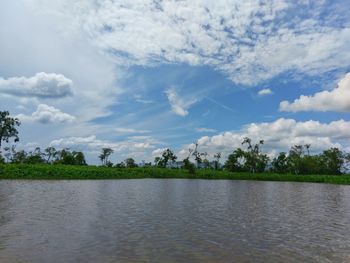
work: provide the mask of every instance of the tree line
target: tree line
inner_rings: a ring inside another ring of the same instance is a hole
[[[256,173],[271,172],[285,174],[321,174],[338,175],[346,172],[350,159],[350,154],[343,151],[337,148],[332,148],[325,150],[321,153],[313,155],[310,154],[311,145],[309,144],[292,146],[288,152],[280,152],[275,158],[270,159],[267,154],[262,152],[261,148],[265,141],[261,140],[254,144],[250,138],[247,137],[242,140],[242,146],[233,150],[223,165],[220,162],[222,155],[220,151],[212,155],[212,161],[209,161],[209,153],[199,151],[199,144],[195,143],[193,148],[189,148],[187,157],[180,161],[171,149],[165,149],[160,156],[155,157],[154,162],[142,163],[142,167],[179,168],[187,169],[190,173],[194,174],[197,169],[206,169],[225,170],[233,172],[243,172]],[[71,151],[69,148],[58,150],[53,147],[48,147],[42,151],[38,146],[34,151],[16,150],[15,145],[2,148],[2,142],[9,143],[11,139],[15,142],[19,142],[17,127],[21,124],[19,120],[10,116],[8,111],[0,111],[0,163],[20,163],[35,164],[40,163],[74,165],[87,165],[84,154],[82,151]],[[133,158],[128,158],[121,162],[114,164],[110,161],[109,157],[113,154],[113,149],[107,147],[102,149],[99,157],[102,166],[121,168],[132,168],[138,166]]]

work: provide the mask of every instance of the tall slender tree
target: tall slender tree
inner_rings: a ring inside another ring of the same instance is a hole
[[[218,170],[219,169],[220,161],[219,163],[221,156],[221,152],[216,152],[218,153],[214,154],[214,160],[215,170]]]
[[[12,137],[15,143],[19,141],[17,126],[20,126],[20,122],[18,118],[15,118],[11,117],[8,111],[0,111],[0,152],[1,154],[1,150],[2,142],[7,142],[7,144]]]
[[[114,152],[113,149],[109,148],[102,148],[101,153],[99,156],[100,161],[101,159],[102,165],[106,165],[108,161],[109,156]]]

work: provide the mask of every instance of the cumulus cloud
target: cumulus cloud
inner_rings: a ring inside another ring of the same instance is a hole
[[[267,88],[268,89],[263,89],[258,92],[259,97],[260,96],[264,96],[273,94],[272,90]]]
[[[158,148],[152,151],[152,156],[155,157],[160,157],[162,154],[167,148]]]
[[[21,97],[53,98],[60,98],[73,95],[73,81],[67,78],[61,74],[40,72],[31,77],[13,77],[5,79],[0,77],[0,92],[11,95]]]
[[[280,104],[280,110],[283,111],[293,112],[304,111],[329,111],[350,112],[350,72],[346,76],[340,80],[337,87],[330,91],[324,91],[318,92],[310,96],[306,96],[302,95],[299,99],[294,100],[294,102],[282,101]]]
[[[188,109],[191,105],[195,103],[197,101],[194,99],[186,99],[179,97],[179,96],[175,90],[175,89],[172,88],[165,91],[166,94],[169,102],[171,106],[172,111],[176,114],[180,116],[184,116],[188,115]]]
[[[240,147],[244,137],[248,137],[257,142],[261,139],[265,141],[263,150],[272,156],[280,151],[288,151],[291,146],[302,144],[311,144],[314,151],[320,151],[332,147],[344,148],[349,147],[350,131],[350,122],[343,120],[334,121],[329,123],[323,123],[311,120],[303,122],[299,122],[293,119],[287,119],[281,118],[273,122],[252,123],[245,126],[239,131],[226,132],[212,136],[204,136],[198,139],[198,142],[200,151],[206,151],[212,155],[219,151],[226,155],[233,151],[235,148]],[[180,155],[186,156],[189,148],[194,148],[194,144],[189,144],[179,151]]]
[[[56,108],[55,107],[44,104],[39,104],[36,111],[29,115],[20,114],[16,116],[22,121],[27,121],[38,122],[43,124],[54,123],[67,123],[75,121],[75,117],[66,113],[63,112]]]

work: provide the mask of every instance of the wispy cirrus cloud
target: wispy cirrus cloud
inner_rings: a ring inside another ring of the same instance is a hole
[[[212,133],[217,132],[217,130],[210,128],[201,127],[194,129],[198,132],[205,133]]]
[[[130,128],[125,128],[120,127],[113,129],[118,133],[123,133],[121,134],[125,133],[128,134],[132,133],[141,134],[150,132],[147,130],[141,130]]]
[[[170,88],[165,91],[165,93],[171,106],[172,111],[176,114],[180,116],[184,116],[188,115],[188,108],[192,105],[197,102],[197,99],[195,99],[191,98],[191,99],[183,97],[180,97],[174,88]]]
[[[143,150],[125,143],[139,135],[139,146],[156,145],[146,136],[156,132],[159,139],[167,142],[157,147],[161,148],[165,145],[172,147],[194,141],[198,133],[177,127],[218,127],[222,130],[236,129],[242,122],[256,122],[262,116],[270,115],[278,117],[284,113],[274,112],[268,107],[261,111],[263,100],[252,101],[242,88],[246,86],[261,87],[269,87],[277,93],[277,84],[295,81],[295,87],[302,86],[303,79],[316,80],[322,76],[332,83],[336,75],[348,71],[350,64],[350,22],[348,13],[350,2],[326,0],[320,1],[260,0],[177,1],[129,0],[108,1],[31,0],[27,1],[0,1],[0,61],[6,61],[0,65],[0,92],[7,96],[0,96],[0,105],[14,113],[27,112],[23,117],[32,122],[22,128],[35,130],[42,123],[70,123],[67,114],[75,118],[74,125],[46,125],[45,130],[46,139],[41,133],[27,132],[28,140],[46,144],[56,138],[78,138],[67,141],[85,140],[92,134],[97,135],[88,145],[108,145],[113,143],[134,149],[133,153],[141,154]],[[288,111],[313,110],[331,110],[348,112],[347,93],[337,89],[325,91],[320,92],[288,102]],[[325,136],[303,136],[306,142],[309,137],[317,145],[348,145],[333,135]],[[229,146],[236,136],[253,134],[243,126],[241,131],[227,133],[223,140]],[[50,99],[56,99],[53,110],[41,109],[28,110],[35,105],[46,103]],[[220,138],[220,134],[201,138],[200,142],[217,142]],[[182,68],[180,73],[162,70],[166,65]],[[214,72],[227,82],[219,84],[210,72]],[[249,107],[230,108],[246,102]],[[167,87],[182,87],[167,90],[165,99],[163,91]],[[300,136],[296,136],[292,142],[303,142]],[[196,111],[191,112],[191,107],[198,101],[204,102],[196,104]],[[147,71],[144,78],[139,76],[141,69]],[[296,87],[293,92],[299,98],[300,90]],[[272,121],[265,129],[275,129]],[[133,85],[128,85],[122,80],[129,79]],[[347,126],[340,120],[336,125]],[[115,137],[126,142],[115,142]],[[284,136],[280,142],[289,142]],[[123,93],[126,99],[120,104]],[[270,96],[272,102],[278,96]],[[220,112],[216,106],[226,110]],[[311,105],[305,108],[305,101]],[[118,132],[114,127],[122,127]]]
[[[333,13],[327,12],[332,4],[332,1],[306,2],[294,2],[282,0],[261,2],[257,0],[247,2],[223,0],[214,3],[199,1],[168,1],[160,2],[145,0],[135,2],[123,1],[114,2],[106,1],[98,5],[79,2],[74,5],[81,7],[75,10],[77,19],[98,47],[112,55],[117,63],[146,66],[167,63],[186,63],[192,65],[207,65],[223,72],[236,83],[251,85],[271,78],[285,71],[297,71],[312,75],[345,68],[349,65],[350,28],[344,10],[350,8],[349,3],[333,7]],[[143,45],[136,45],[140,40]]]

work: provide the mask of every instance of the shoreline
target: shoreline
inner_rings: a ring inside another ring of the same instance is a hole
[[[226,171],[206,170],[197,170],[195,174],[189,174],[187,170],[181,169],[153,168],[113,168],[94,166],[80,166],[58,165],[49,165],[45,164],[41,165],[15,164],[5,164],[0,166],[0,180],[88,180],[111,179],[139,179],[150,178],[159,179],[163,178],[168,179],[204,179],[213,180],[217,179],[234,180],[276,181],[285,182],[299,182],[322,183],[333,184],[350,185],[350,175],[302,175],[266,173],[235,173]]]

